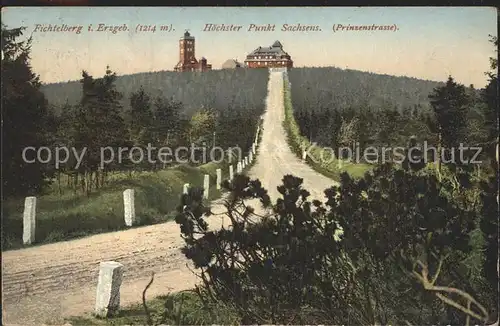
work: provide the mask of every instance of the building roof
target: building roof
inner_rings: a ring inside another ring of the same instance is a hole
[[[288,53],[283,50],[283,46],[278,40],[274,42],[272,46],[266,47],[259,47],[249,54],[250,55],[263,55],[267,54],[280,55],[288,55]]]
[[[274,48],[277,47],[282,48],[282,44],[277,40],[273,43],[272,47]]]
[[[189,31],[186,30],[183,36],[182,38],[181,36],[181,40],[194,40],[194,37],[190,35]]]
[[[237,61],[238,60],[232,59],[227,59],[222,65],[222,69],[230,69],[242,67],[242,64]]]
[[[293,60],[288,58],[284,59],[276,58],[272,59],[246,59],[245,62],[265,62],[263,61],[270,62],[280,62],[284,61],[289,62],[293,62]]]

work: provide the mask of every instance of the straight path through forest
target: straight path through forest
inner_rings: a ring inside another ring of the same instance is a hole
[[[120,262],[125,266],[123,282],[121,288],[121,306],[141,301],[142,292],[149,280],[151,272],[155,271],[155,281],[148,291],[148,298],[176,291],[192,288],[197,282],[196,277],[187,266],[187,261],[181,253],[180,248],[183,244],[178,226],[174,221],[166,223],[96,235],[70,241],[48,244],[24,249],[2,252],[3,276],[3,297],[2,304],[4,325],[41,325],[48,322],[62,324],[65,317],[79,315],[93,311],[95,299],[99,262],[112,260]],[[304,187],[311,192],[312,198],[323,199],[323,190],[333,185],[334,181],[316,172],[304,163],[290,151],[282,124],[284,118],[283,79],[283,72],[270,72],[268,87],[268,95],[264,117],[262,139],[256,158],[256,162],[248,173],[250,177],[260,179],[274,201],[278,195],[276,188],[280,184],[284,174],[292,174],[304,179]],[[213,212],[218,213],[224,211],[220,200],[213,202]],[[220,217],[214,216],[209,218],[209,223],[215,227],[221,223]]]

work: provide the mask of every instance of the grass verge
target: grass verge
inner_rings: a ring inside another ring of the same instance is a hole
[[[354,178],[358,178],[363,177],[366,172],[372,169],[372,166],[368,164],[347,162],[338,160],[331,152],[320,147],[312,146],[308,139],[302,136],[298,125],[293,114],[293,108],[291,98],[290,87],[288,78],[284,77],[284,99],[285,119],[283,123],[284,129],[286,130],[288,142],[291,149],[298,157],[302,158],[303,149],[308,149],[308,154],[305,162],[312,167],[316,171],[332,179],[339,180],[341,172],[346,172]]]
[[[210,175],[210,184],[215,185],[217,168],[222,168],[222,179],[228,178],[229,173],[225,163],[218,164],[209,163],[198,167],[182,165],[154,172],[118,173],[111,175],[106,185],[87,196],[80,193],[74,194],[72,190],[68,188],[63,190],[61,195],[55,186],[45,194],[37,197],[37,203],[35,244],[42,244],[67,240],[94,234],[121,230],[126,228],[124,221],[123,190],[130,188],[135,189],[135,204],[136,214],[140,221],[137,226],[149,225],[164,222],[173,218],[185,183],[195,186],[203,186],[204,173]],[[22,248],[24,198],[3,200],[2,225],[2,250]],[[209,193],[209,200],[220,197],[220,191],[211,185]]]
[[[222,305],[205,304],[194,291],[185,291],[158,297],[146,302],[151,317],[152,325],[159,325],[163,324],[170,325],[237,325],[241,324],[240,320],[235,312]],[[116,316],[107,318],[97,318],[91,315],[72,317],[67,320],[72,326],[133,325],[147,325],[147,316],[142,304],[134,304],[119,311]]]

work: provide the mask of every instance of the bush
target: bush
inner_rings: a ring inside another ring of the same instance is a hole
[[[277,188],[282,196],[273,205],[259,181],[238,174],[232,183],[225,183],[224,188],[230,192],[226,205],[227,213],[232,226],[215,231],[209,229],[205,217],[210,215],[210,208],[204,205],[200,190],[194,189],[182,198],[176,218],[185,241],[184,253],[200,271],[205,290],[204,299],[220,302],[237,311],[243,323],[276,324],[281,323],[306,324],[446,324],[464,324],[469,321],[465,310],[475,323],[486,321],[487,314],[473,297],[484,299],[492,298],[492,289],[476,287],[477,278],[468,279],[469,268],[467,260],[473,253],[471,235],[481,217],[477,207],[465,206],[449,197],[449,184],[439,182],[436,176],[425,170],[402,169],[384,165],[356,181],[344,172],[341,176],[341,185],[325,190],[326,202],[308,201],[309,192],[302,188],[302,179],[290,175],[284,176],[282,185]],[[273,212],[262,216],[244,202],[251,199],[256,200]],[[458,286],[465,289],[472,297],[457,296],[460,291],[445,286]],[[485,304],[491,311],[497,305],[489,299]],[[335,236],[341,226],[344,235],[339,239]],[[450,305],[449,300],[460,303],[461,309]],[[465,189],[469,183],[458,184],[459,189]]]

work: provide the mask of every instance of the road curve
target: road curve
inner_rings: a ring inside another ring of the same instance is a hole
[[[121,306],[140,302],[143,289],[148,282],[151,272],[155,271],[155,281],[148,291],[148,298],[162,294],[192,288],[196,282],[196,278],[179,249],[183,243],[181,239],[178,225],[174,222],[167,223],[96,235],[74,240],[3,252],[2,256],[3,272],[2,278],[3,288],[2,304],[4,325],[41,325],[45,323],[62,324],[65,317],[90,313],[94,308],[99,262],[113,260],[125,265],[123,282],[121,288]],[[282,124],[284,118],[283,99],[283,76],[281,72],[271,72],[268,87],[267,109],[264,118],[261,144],[259,148],[256,162],[249,172],[250,177],[260,179],[274,201],[277,196],[276,188],[285,174],[292,174],[304,179],[304,187],[310,191],[313,198],[323,199],[323,190],[335,183],[331,180],[317,173],[295,156],[288,147]],[[215,216],[210,218],[210,225],[216,227],[222,223],[220,217]],[[221,212],[220,200],[214,203],[214,212]]]

